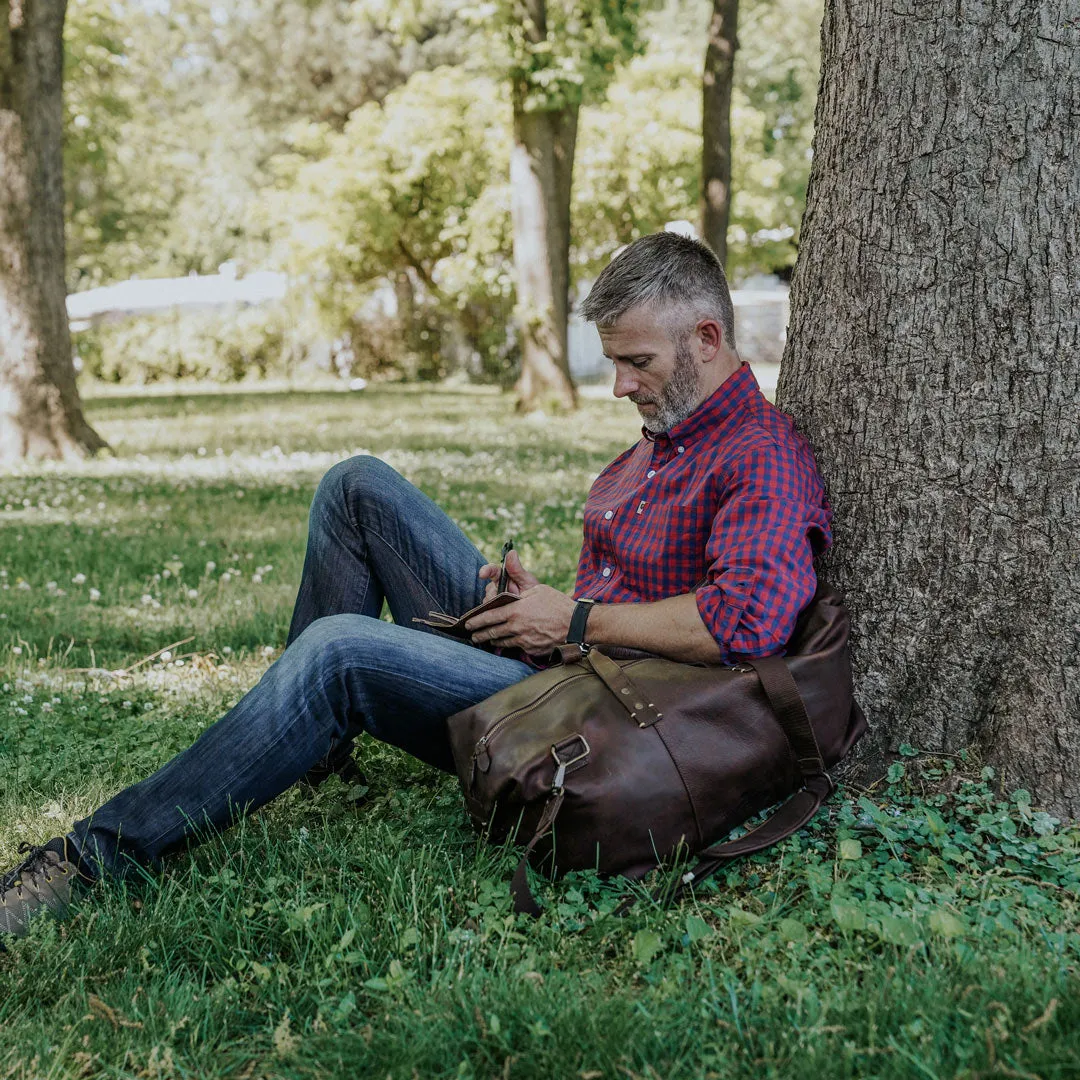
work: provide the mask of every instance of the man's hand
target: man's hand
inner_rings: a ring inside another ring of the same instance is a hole
[[[507,556],[506,565],[509,577],[507,591],[521,598],[518,602],[474,617],[465,626],[471,631],[473,644],[489,644],[506,647],[515,646],[532,655],[545,655],[556,646],[565,642],[575,604],[571,598],[551,587],[540,583],[538,578],[523,568],[517,552],[512,550]],[[480,569],[480,577],[488,580],[484,600],[495,595],[501,568],[496,564],[488,564]]]
[[[511,550],[506,556],[506,566],[509,577],[506,591],[515,595],[521,595],[525,590],[540,584],[537,577],[524,569],[516,550]],[[484,601],[490,600],[497,593],[498,583],[502,568],[499,564],[488,563],[482,566],[479,572],[480,579],[489,581],[485,590]]]

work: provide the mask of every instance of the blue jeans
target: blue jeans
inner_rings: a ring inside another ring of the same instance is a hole
[[[302,578],[285,651],[244,698],[189,747],[148,778],[126,789],[73,827],[70,837],[89,873],[123,876],[136,864],[156,869],[164,855],[190,841],[198,830],[223,828],[271,800],[363,731],[443,770],[454,771],[445,718],[532,674],[532,667],[417,628],[410,620],[435,609],[457,615],[481,601],[484,587],[477,574],[486,559],[436,504],[380,460],[359,455],[332,467],[321,481],[311,509],[309,538]],[[385,599],[395,623],[378,619]]]

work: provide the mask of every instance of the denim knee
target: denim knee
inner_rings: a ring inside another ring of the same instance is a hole
[[[313,514],[319,509],[331,506],[345,509],[353,519],[357,519],[358,511],[365,503],[384,497],[391,484],[400,475],[390,466],[372,455],[356,455],[337,463],[324,474],[318,486],[312,508]]]
[[[323,680],[327,671],[338,671],[344,668],[349,654],[355,650],[358,637],[369,636],[373,628],[383,625],[380,620],[356,613],[342,613],[321,617],[312,621],[288,648],[279,662],[289,659],[290,663],[303,678],[311,678],[317,676]]]

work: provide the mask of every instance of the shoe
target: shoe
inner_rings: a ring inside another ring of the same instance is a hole
[[[65,837],[56,837],[42,846],[20,845],[19,852],[26,855],[24,860],[0,878],[0,933],[22,938],[27,932],[29,921],[44,908],[62,916],[70,902],[76,883],[89,884],[93,879],[80,871]]]
[[[354,742],[350,741],[336,747],[323,759],[305,774],[303,782],[312,788],[317,788],[332,775],[338,775],[350,790],[359,787],[367,788],[367,778],[353,757]]]

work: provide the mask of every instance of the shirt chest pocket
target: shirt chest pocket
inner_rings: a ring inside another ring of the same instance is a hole
[[[689,591],[704,577],[705,551],[712,519],[694,507],[636,499],[615,516],[616,522],[621,518],[615,556],[623,569],[627,586],[647,599],[658,599]]]

